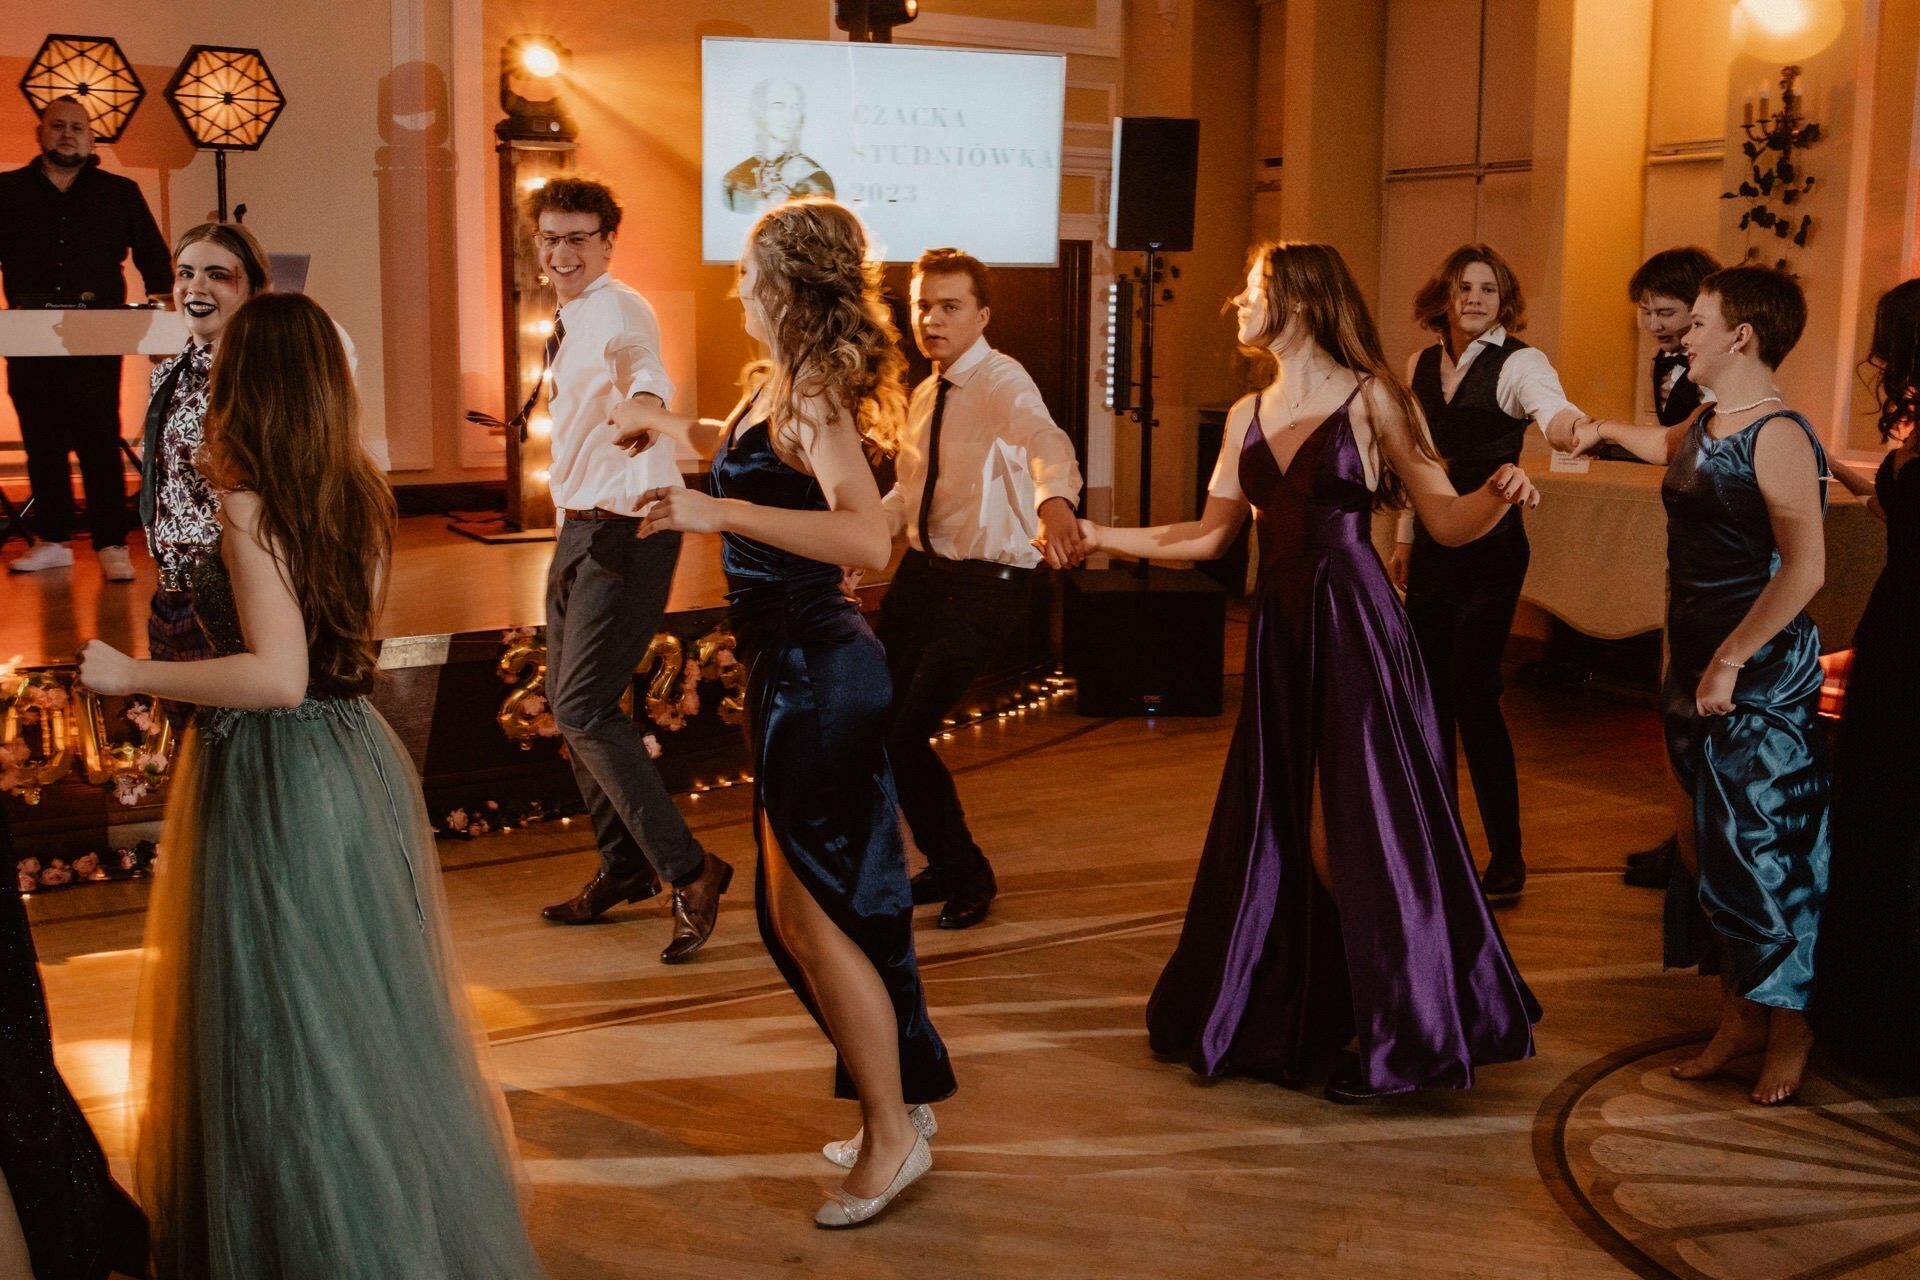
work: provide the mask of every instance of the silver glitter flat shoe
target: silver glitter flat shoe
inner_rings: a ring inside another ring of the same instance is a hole
[[[828,1161],[843,1169],[851,1169],[857,1161],[863,1135],[862,1131],[850,1139],[834,1141],[824,1145],[820,1152]],[[918,1134],[929,1142],[937,1135],[938,1125],[930,1106],[925,1104],[919,1104],[910,1109],[909,1120]]]
[[[917,1137],[914,1146],[889,1185],[879,1197],[866,1199],[853,1196],[841,1189],[834,1189],[832,1196],[817,1212],[814,1220],[817,1227],[828,1229],[841,1229],[859,1226],[877,1217],[906,1188],[930,1170],[932,1161],[930,1149],[924,1137]]]

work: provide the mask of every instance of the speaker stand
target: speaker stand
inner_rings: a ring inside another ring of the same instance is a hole
[[[1151,503],[1152,475],[1152,434],[1157,424],[1154,412],[1153,358],[1155,325],[1154,319],[1159,287],[1157,265],[1158,242],[1150,242],[1146,249],[1140,368],[1140,393],[1134,414],[1140,427],[1139,528],[1152,526]],[[1149,561],[1143,558],[1136,563],[1135,574],[1143,583],[1149,578]]]

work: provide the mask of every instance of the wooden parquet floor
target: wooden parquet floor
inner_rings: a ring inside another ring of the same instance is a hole
[[[1423,1093],[1365,1111],[1252,1080],[1209,1082],[1149,1056],[1141,1023],[1146,995],[1175,937],[1232,723],[1220,720],[1094,721],[1056,707],[960,731],[945,746],[1003,890],[989,922],[965,933],[938,932],[927,914],[917,935],[934,1015],[955,1056],[962,1091],[941,1109],[935,1171],[870,1229],[830,1235],[811,1228],[811,1213],[837,1175],[816,1149],[858,1125],[853,1107],[830,1100],[831,1053],[773,969],[754,932],[749,880],[737,879],[715,938],[690,967],[657,964],[668,926],[657,902],[580,930],[544,925],[536,909],[573,891],[593,865],[585,823],[546,826],[443,847],[449,896],[470,989],[492,1038],[533,1190],[532,1233],[555,1280],[637,1277],[1323,1277],[1912,1276],[1920,1266],[1920,1099],[1884,1098],[1824,1073],[1808,1084],[1809,1104],[1762,1115],[1736,1080],[1681,1088],[1663,1070],[1675,1047],[1708,1028],[1716,1000],[1711,981],[1658,968],[1658,895],[1620,883],[1620,858],[1668,832],[1658,723],[1652,712],[1573,692],[1522,687],[1510,693],[1533,878],[1522,901],[1499,916],[1520,965],[1546,1009],[1535,1060],[1485,1071],[1474,1091]],[[77,915],[79,896],[33,904],[63,1066],[118,1161],[128,1140],[121,1109],[141,924],[137,901],[114,896]],[[746,870],[752,861],[747,793],[741,788],[683,801],[704,842]]]

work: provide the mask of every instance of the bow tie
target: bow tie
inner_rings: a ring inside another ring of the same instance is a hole
[[[1662,351],[1656,353],[1653,358],[1654,369],[1658,373],[1664,374],[1676,368],[1685,370],[1688,366],[1688,358],[1684,352],[1670,352]]]

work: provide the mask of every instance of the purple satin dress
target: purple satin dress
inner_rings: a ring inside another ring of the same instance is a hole
[[[1152,1048],[1208,1076],[1243,1074],[1296,1085],[1321,1057],[1356,1037],[1367,1085],[1387,1094],[1434,1086],[1470,1087],[1475,1066],[1531,1057],[1539,1007],[1519,975],[1481,893],[1465,843],[1428,685],[1403,608],[1370,541],[1372,497],[1348,417],[1352,396],[1305,440],[1283,473],[1254,413],[1241,450],[1238,475],[1243,492],[1255,508],[1261,555],[1240,713],[1178,946],[1156,985],[1146,1013]],[[1333,894],[1318,884],[1309,852],[1310,793],[1318,769]]]

